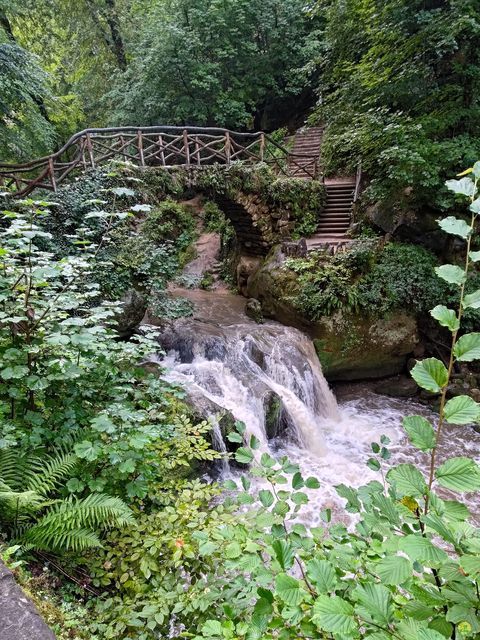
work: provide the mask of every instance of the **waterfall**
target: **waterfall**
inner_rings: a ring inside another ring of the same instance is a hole
[[[271,438],[279,431],[302,448],[317,456],[325,455],[326,449],[321,427],[322,420],[334,421],[339,419],[337,403],[325,379],[310,339],[297,329],[285,327],[273,322],[259,325],[247,321],[220,326],[193,319],[178,322],[161,336],[161,342],[169,352],[164,364],[166,368],[165,378],[169,381],[181,384],[197,399],[202,397],[212,409],[226,410],[246,426],[246,441],[253,435],[258,439],[260,452],[269,451]],[[218,423],[214,418],[214,441],[218,450],[227,450]],[[269,417],[276,423],[267,425],[269,406],[275,406],[277,416]]]

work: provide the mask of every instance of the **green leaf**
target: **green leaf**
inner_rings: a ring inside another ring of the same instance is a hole
[[[368,582],[364,584],[357,586],[354,590],[352,594],[358,603],[355,608],[356,613],[364,620],[384,626],[388,625],[392,617],[391,595],[389,590],[384,585]]]
[[[253,454],[251,450],[244,447],[240,447],[235,453],[235,460],[240,463],[246,464],[250,464],[253,460],[254,458]]]
[[[276,558],[280,565],[283,570],[287,570],[291,568],[293,564],[294,560],[294,552],[291,544],[283,540],[276,540],[271,545],[274,552]]]
[[[474,360],[480,359],[480,333],[469,333],[461,336],[454,348],[454,354],[458,361],[470,362]]]
[[[382,582],[387,585],[400,585],[412,576],[413,568],[411,562],[406,558],[399,556],[390,556],[384,558],[374,566],[374,570],[380,578]]]
[[[460,285],[464,283],[466,279],[466,273],[463,269],[458,266],[451,264],[446,264],[435,268],[435,271],[438,276],[447,282],[453,284]]]
[[[82,481],[77,478],[72,478],[67,482],[66,486],[69,492],[74,493],[78,493],[82,491],[85,487],[85,485],[83,481]]]
[[[337,584],[337,579],[333,565],[328,560],[318,559],[314,558],[308,562],[306,566],[307,570],[307,574],[310,580],[315,585],[317,593],[326,593],[334,590]]]
[[[227,438],[230,442],[242,444],[243,442],[243,436],[238,433],[234,431],[232,431],[227,434]]]
[[[472,212],[476,215],[480,214],[480,197],[478,197],[470,204],[469,209]]]
[[[300,472],[297,472],[293,475],[292,480],[292,488],[296,490],[303,488],[305,483],[304,482],[303,478]]]
[[[235,541],[230,543],[225,547],[224,554],[225,552],[225,557],[229,559],[235,559],[241,556],[242,554],[242,550],[240,544]]]
[[[129,474],[134,472],[136,468],[136,461],[132,458],[128,458],[119,464],[119,470],[120,472]]]
[[[463,195],[470,197],[475,194],[475,183],[471,178],[465,177],[460,180],[448,180],[445,184],[448,189],[456,194]]]
[[[305,486],[310,489],[317,489],[321,487],[320,483],[317,478],[313,477],[308,477],[305,481]]]
[[[135,191],[129,188],[121,187],[117,187],[115,188],[111,188],[110,191],[116,195],[121,197],[123,196],[130,197],[135,195]]]
[[[427,538],[426,538],[419,533],[417,534],[410,534],[401,539],[399,543],[399,548],[403,551],[414,561],[416,560],[429,566],[434,566],[439,564],[448,559],[446,552],[436,546]]]
[[[309,500],[307,494],[306,494],[302,492],[296,492],[291,495],[291,499],[294,504],[298,506],[299,505],[308,504]]]
[[[249,445],[251,449],[255,450],[259,448],[260,444],[259,440],[257,439],[255,435],[251,435]]]
[[[274,497],[270,490],[260,490],[258,496],[260,501],[263,506],[268,508],[272,505],[274,501]]]
[[[463,306],[465,309],[469,308],[476,309],[480,309],[480,290],[477,290],[471,294],[465,295],[463,302]]]
[[[477,577],[480,577],[480,556],[476,555],[470,555],[466,554],[468,555],[463,555],[460,559],[460,565],[467,575],[469,575],[478,579]]]
[[[453,398],[445,404],[444,411],[445,419],[450,423],[460,425],[469,424],[476,421],[480,415],[480,406],[471,398],[465,395],[461,395]]]
[[[317,626],[320,629],[328,632],[350,636],[358,629],[354,616],[354,609],[350,603],[338,596],[332,596],[322,595],[314,602],[312,620]]]
[[[430,311],[430,313],[434,319],[435,318],[439,323],[441,325],[448,328],[451,332],[458,330],[460,324],[458,320],[456,312],[454,310],[450,309],[443,305],[438,305]]]
[[[297,606],[304,600],[307,595],[307,593],[298,580],[284,573],[281,573],[277,575],[275,582],[276,593],[280,599],[288,605],[293,606]]]
[[[476,262],[480,261],[480,251],[472,251],[469,253],[469,257],[472,262]]]
[[[358,498],[358,494],[357,490],[347,486],[343,484],[341,484],[334,487],[339,496],[347,500],[346,510],[352,513],[358,513],[361,509],[361,504]]]
[[[435,358],[429,358],[418,362],[411,371],[411,375],[420,387],[429,391],[439,393],[447,383],[448,379],[448,373],[444,364],[439,360]]]
[[[435,444],[435,434],[432,426],[429,421],[421,416],[408,416],[403,419],[403,426],[409,437],[413,445],[422,451],[428,451],[434,448]]]
[[[79,458],[85,459],[89,461],[93,461],[97,459],[100,453],[100,450],[98,446],[89,441],[83,441],[77,444],[76,444],[74,448],[75,452]]]
[[[461,492],[466,492],[475,491],[480,489],[480,468],[474,460],[466,457],[456,457],[448,460],[437,468],[435,472],[435,476],[439,484],[450,489]]]
[[[422,474],[413,464],[400,464],[388,471],[387,475],[387,479],[390,484],[395,486],[398,493],[403,496],[420,497],[426,493],[427,488],[424,476]]]
[[[207,620],[203,625],[201,630],[203,635],[209,637],[216,637],[218,636],[223,637],[222,629],[222,625],[219,621],[215,620]]]

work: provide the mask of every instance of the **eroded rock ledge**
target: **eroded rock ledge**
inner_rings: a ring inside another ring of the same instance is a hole
[[[55,640],[55,636],[40,616],[34,605],[27,597],[17,584],[10,570],[0,562],[0,636],[2,640]]]

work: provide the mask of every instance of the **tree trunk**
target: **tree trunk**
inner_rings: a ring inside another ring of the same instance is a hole
[[[115,0],[105,0],[106,9],[106,13],[105,17],[110,31],[111,39],[111,47],[117,61],[119,68],[124,72],[127,68],[127,61],[123,39],[121,34],[117,10],[115,4]]]

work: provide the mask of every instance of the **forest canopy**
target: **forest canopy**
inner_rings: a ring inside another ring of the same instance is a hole
[[[57,148],[75,131],[87,126],[172,124],[206,125],[271,131],[280,127],[297,128],[307,119],[327,127],[322,161],[326,172],[350,172],[362,161],[365,172],[376,177],[369,190],[377,199],[387,201],[413,186],[415,204],[431,203],[443,210],[452,200],[439,186],[457,167],[472,164],[480,152],[480,57],[477,44],[480,33],[478,0],[316,0],[308,4],[300,0],[154,0],[148,3],[119,0],[1,0],[0,7],[0,66],[2,134],[1,159],[16,160]]]

